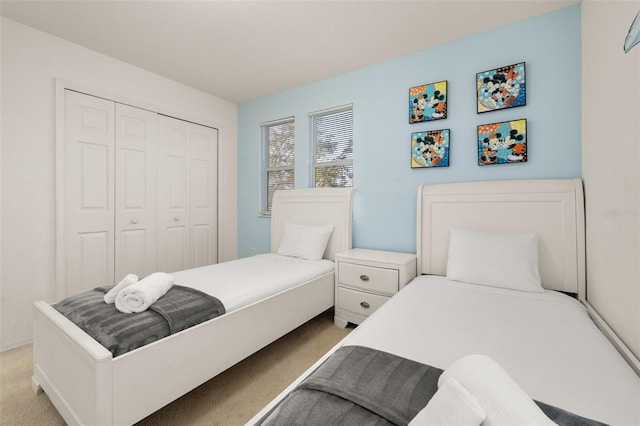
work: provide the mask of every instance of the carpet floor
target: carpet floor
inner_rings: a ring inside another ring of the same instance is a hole
[[[250,419],[291,383],[298,376],[350,332],[353,328],[341,329],[333,325],[333,312],[330,310],[313,319],[256,353],[139,422],[138,425],[241,425]],[[0,425],[65,425],[64,421],[44,393],[36,395],[31,391],[32,359],[32,346],[28,345],[0,354]]]

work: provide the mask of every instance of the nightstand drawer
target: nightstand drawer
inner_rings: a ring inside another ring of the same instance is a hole
[[[367,316],[369,315],[391,298],[389,297],[381,296],[348,289],[340,287],[338,287],[338,292],[337,297],[341,308],[352,312]]]
[[[398,270],[381,268],[352,264],[340,261],[338,273],[338,283],[370,291],[391,294],[395,294],[398,290],[399,275]]]

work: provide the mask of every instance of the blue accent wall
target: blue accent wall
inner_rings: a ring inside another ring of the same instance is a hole
[[[240,105],[238,121],[238,257],[249,256],[252,247],[260,254],[270,250],[270,219],[258,216],[260,207],[260,123],[294,115],[296,124],[296,187],[310,186],[311,160],[308,113],[346,104],[354,104],[354,184],[355,188],[353,242],[356,247],[415,252],[416,195],[418,186],[424,184],[483,180],[580,177],[581,173],[581,104],[580,5],[575,5],[416,53],[387,61],[328,79]],[[527,106],[476,114],[475,73],[526,61]],[[528,161],[523,163],[477,166],[477,125],[527,118]],[[408,109],[409,87],[448,80],[448,118],[409,125]],[[411,169],[411,133],[438,129],[450,129],[450,167]]]

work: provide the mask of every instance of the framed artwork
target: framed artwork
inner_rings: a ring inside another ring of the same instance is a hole
[[[516,163],[527,162],[527,119],[519,119],[517,120],[480,125],[477,127],[478,139],[478,163],[480,166],[493,164]]]
[[[525,63],[523,62],[482,72],[476,74],[477,102],[477,113],[487,112],[526,105]]]
[[[447,80],[439,82],[413,87],[409,89],[409,123],[417,123],[447,118]]]
[[[450,129],[436,130],[412,133],[411,144],[411,168],[449,167]]]

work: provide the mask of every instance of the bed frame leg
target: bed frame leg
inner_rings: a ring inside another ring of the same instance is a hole
[[[348,325],[348,321],[340,319],[340,318],[334,316],[334,323],[337,327],[344,328]]]
[[[37,395],[44,392],[43,388],[40,385],[32,375],[31,380],[31,385],[33,392]]]

